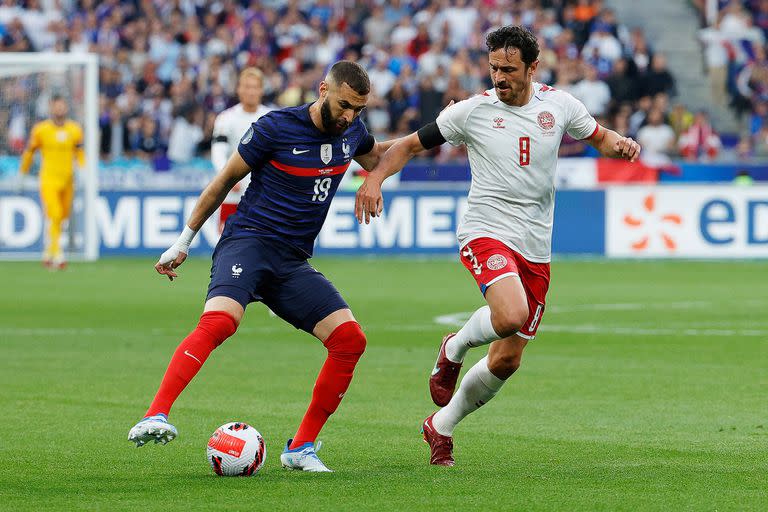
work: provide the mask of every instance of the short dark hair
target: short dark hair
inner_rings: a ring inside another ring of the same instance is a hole
[[[510,48],[516,48],[520,50],[522,60],[528,68],[538,57],[539,53],[539,48],[537,39],[530,31],[520,26],[504,26],[488,34],[486,38],[486,42],[489,53],[501,48],[506,51]]]
[[[338,85],[346,83],[359,95],[367,95],[370,91],[370,81],[366,71],[359,63],[343,60],[335,63],[328,72],[328,78]]]

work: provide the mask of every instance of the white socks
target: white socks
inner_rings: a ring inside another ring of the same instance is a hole
[[[433,424],[438,433],[447,436],[452,436],[454,428],[464,417],[473,412],[493,398],[503,385],[505,381],[492,374],[487,365],[487,356],[476,363],[465,375],[458,390],[447,405],[433,416]]]
[[[485,305],[474,312],[470,318],[454,337],[451,338],[446,344],[446,355],[452,362],[462,362],[469,348],[480,346],[490,343],[500,338],[494,329],[491,320],[491,311],[489,306]]]

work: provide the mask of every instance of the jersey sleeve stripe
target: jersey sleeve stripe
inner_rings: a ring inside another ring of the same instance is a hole
[[[350,162],[339,166],[322,168],[314,167],[308,168],[291,166],[272,159],[269,163],[277,169],[295,176],[305,176],[309,177],[314,176],[327,176],[340,174],[345,172],[349,166]]]
[[[595,129],[593,131],[591,135],[582,140],[589,140],[596,136],[597,132],[598,133],[600,125],[598,124],[600,123],[596,123]]]

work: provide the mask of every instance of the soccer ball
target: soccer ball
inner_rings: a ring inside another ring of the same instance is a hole
[[[261,435],[256,429],[245,423],[239,422],[232,422],[223,425],[214,432],[207,445],[207,458],[216,474],[222,476],[251,476],[256,474],[263,465],[266,455],[266,445]]]

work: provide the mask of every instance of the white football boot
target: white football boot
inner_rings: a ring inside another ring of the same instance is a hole
[[[157,414],[157,415],[145,417],[132,428],[129,433],[128,440],[135,443],[138,448],[152,440],[156,443],[166,444],[176,438],[178,434],[176,427],[171,424],[167,421],[167,417],[163,414]]]
[[[311,472],[334,472],[330,469],[318,458],[316,453],[321,448],[322,443],[318,441],[316,449],[312,443],[306,443],[292,450],[288,450],[293,439],[289,439],[287,442],[283,452],[280,457],[282,467],[287,469]]]

